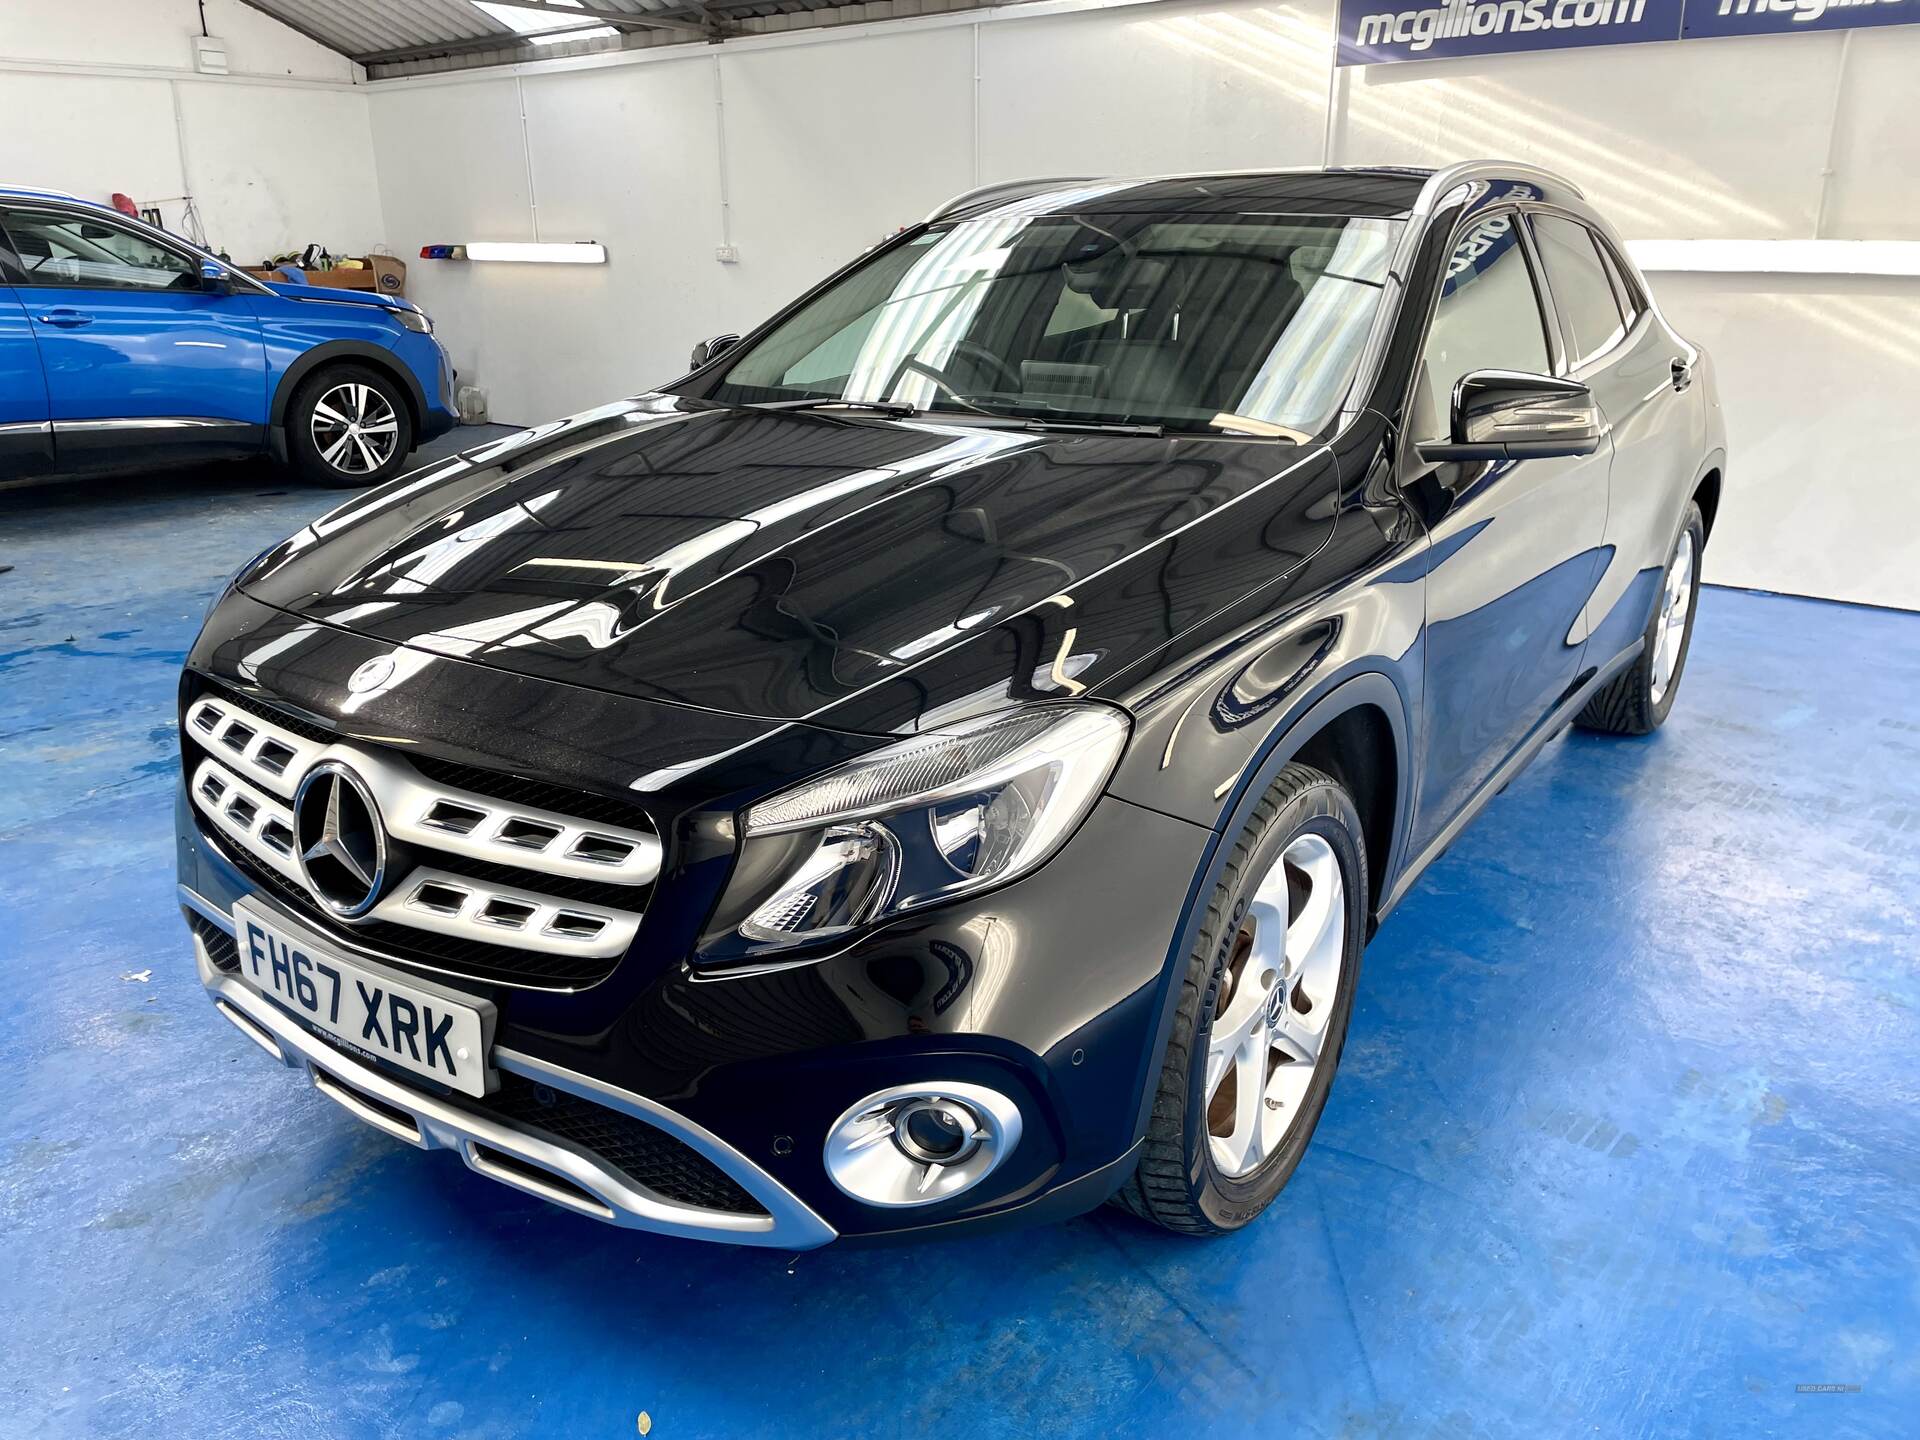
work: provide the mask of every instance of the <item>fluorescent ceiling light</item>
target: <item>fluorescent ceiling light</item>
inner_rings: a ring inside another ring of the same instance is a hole
[[[565,243],[504,242],[467,242],[464,247],[466,258],[472,261],[507,261],[573,264],[606,264],[605,245],[595,242]]]
[[[544,14],[540,11],[474,0],[476,7],[520,35],[528,37],[532,44],[546,44],[618,34],[614,27],[603,25],[576,25],[567,29],[564,18],[556,14]],[[579,0],[550,0],[556,6],[575,9],[579,8]]]

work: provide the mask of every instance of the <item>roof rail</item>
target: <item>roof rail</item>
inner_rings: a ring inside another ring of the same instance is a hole
[[[0,183],[0,192],[11,195],[75,201],[90,204],[98,204],[102,202],[89,201],[70,192],[44,187],[15,185]]]
[[[1159,175],[1119,177],[1077,176],[1037,177],[977,187],[952,197],[929,214],[924,223],[932,223],[968,206],[992,199],[1016,200],[1062,186],[1086,184],[1105,179],[1135,183],[1228,175],[1300,174],[1347,169],[1394,171],[1403,167],[1339,167],[1295,166],[1222,171],[1173,172]],[[1562,189],[1580,200],[1586,198],[1578,185],[1556,172],[1528,164],[1483,158],[1459,163],[1431,171],[1414,211],[1432,211],[1439,199],[1460,184],[1474,180],[1502,179],[1532,181]]]
[[[1578,185],[1556,172],[1528,164],[1487,159],[1459,163],[1435,170],[1424,185],[1415,212],[1430,211],[1440,199],[1461,184],[1477,180],[1514,180],[1534,182],[1564,190],[1577,199],[1586,198]]]
[[[1088,183],[1101,177],[1081,176],[1063,176],[1059,177],[1037,177],[977,187],[952,197],[929,214],[923,223],[933,223],[966,205],[996,198],[1015,200],[1062,186]]]

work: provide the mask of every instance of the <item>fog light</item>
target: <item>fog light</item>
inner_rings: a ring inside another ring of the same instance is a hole
[[[912,1101],[898,1108],[893,1117],[894,1143],[911,1159],[927,1165],[953,1165],[963,1162],[977,1148],[984,1133],[974,1112],[960,1101],[945,1099]]]
[[[870,1204],[891,1207],[923,1205],[949,1199],[979,1184],[1011,1154],[1021,1136],[1020,1110],[1008,1097],[984,1087],[958,1082],[900,1086],[871,1095],[843,1113],[828,1132],[823,1159],[830,1178],[844,1193]]]

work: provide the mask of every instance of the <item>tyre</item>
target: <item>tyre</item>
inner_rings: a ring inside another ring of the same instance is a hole
[[[1360,821],[1349,795],[1332,777],[1294,763],[1282,770],[1235,842],[1186,966],[1140,1165],[1114,1202],[1138,1216],[1182,1233],[1205,1235],[1236,1231],[1257,1217],[1282,1189],[1303,1156],[1327,1099],[1348,1028],[1365,931],[1367,870]]]
[[[1641,654],[1633,664],[1594,694],[1576,717],[1575,724],[1590,731],[1624,735],[1646,735],[1658,727],[1671,711],[1688,656],[1699,587],[1699,560],[1704,544],[1704,522],[1699,506],[1690,502],[1663,577],[1661,594],[1647,627]]]
[[[412,422],[403,396],[396,382],[372,368],[353,365],[334,365],[323,368],[302,382],[289,403],[285,421],[288,455],[293,468],[308,482],[330,487],[360,487],[380,483],[402,472],[412,448]]]

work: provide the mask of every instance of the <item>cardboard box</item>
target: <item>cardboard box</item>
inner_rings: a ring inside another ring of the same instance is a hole
[[[396,257],[381,255],[366,256],[364,267],[304,271],[305,283],[319,287],[371,291],[404,298],[406,265]],[[260,267],[239,267],[247,274],[262,281],[283,282],[285,278],[277,270]]]

